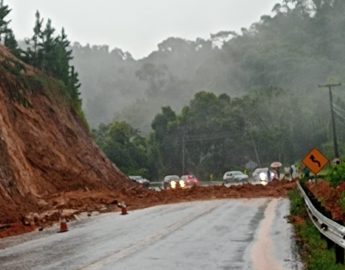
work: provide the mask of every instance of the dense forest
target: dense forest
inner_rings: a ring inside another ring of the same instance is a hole
[[[262,16],[260,21],[239,33],[224,31],[211,35],[209,40],[190,41],[177,38],[169,38],[158,45],[158,49],[144,59],[136,60],[119,49],[109,52],[108,47],[74,46],[76,67],[80,70],[82,81],[85,76],[94,82],[91,88],[87,82],[83,92],[87,112],[93,125],[104,122],[94,133],[98,142],[107,154],[118,164],[133,158],[128,149],[137,149],[135,160],[123,167],[125,172],[131,173],[144,171],[148,177],[159,178],[166,174],[192,172],[206,178],[211,174],[218,175],[231,168],[243,168],[246,162],[253,161],[262,166],[267,166],[272,160],[279,160],[286,164],[298,161],[313,147],[320,147],[331,159],[333,155],[328,90],[317,86],[326,82],[345,82],[344,53],[345,2],[340,0],[287,0],[274,6],[272,15]],[[341,154],[344,153],[345,129],[344,93],[343,88],[333,89]],[[102,72],[103,79],[96,81],[97,73],[89,74],[94,66]]]
[[[145,58],[138,60],[133,59],[130,54],[119,49],[110,50],[108,46],[82,46],[76,43],[73,48],[75,58],[74,62],[80,74],[85,111],[92,126],[96,128],[99,123],[108,123],[114,119],[125,120],[146,134],[150,131],[151,121],[162,105],[168,105],[179,111],[198,91],[209,91],[217,94],[226,93],[231,96],[238,96],[269,87],[278,87],[285,90],[298,92],[303,96],[309,97],[308,91],[318,94],[317,85],[331,79],[342,81],[344,74],[344,57],[343,46],[345,38],[342,29],[345,22],[343,1],[326,0],[322,1],[287,0],[274,6],[272,16],[262,16],[260,21],[239,33],[224,31],[214,34],[208,40],[200,39],[193,41],[172,37],[158,44],[158,49]]]

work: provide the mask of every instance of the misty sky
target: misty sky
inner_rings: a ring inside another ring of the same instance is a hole
[[[31,36],[34,23],[34,14],[37,9],[44,18],[51,18],[54,26],[60,30],[63,25],[71,41],[80,41],[83,44],[108,44],[111,48],[117,47],[130,52],[136,58],[142,57],[155,50],[158,43],[171,36],[193,39],[197,37],[208,38],[210,33],[215,33],[221,30],[238,30],[242,27],[248,27],[252,23],[259,20],[261,15],[270,13],[275,3],[281,0],[100,0],[96,1],[86,0],[4,0],[12,8],[11,19],[11,25],[18,39]]]

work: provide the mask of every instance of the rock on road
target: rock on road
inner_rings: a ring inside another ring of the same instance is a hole
[[[144,269],[157,270],[171,270],[178,269],[199,270],[203,269],[207,270],[220,269],[224,270],[241,269],[286,270],[301,269],[295,254],[291,227],[285,217],[289,211],[289,202],[285,199],[250,199],[246,200],[222,200],[193,202],[159,206],[130,212],[128,216],[120,216],[117,212],[90,218],[70,225],[70,232],[58,234],[53,230],[0,240],[0,270],[43,270],[50,269],[93,270],[97,269],[112,270],[140,270]]]

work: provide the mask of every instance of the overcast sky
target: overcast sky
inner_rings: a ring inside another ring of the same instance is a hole
[[[100,0],[96,1],[86,0],[4,0],[12,8],[11,19],[11,26],[18,39],[31,36],[34,23],[34,14],[37,9],[44,18],[51,18],[54,26],[59,29],[64,26],[70,40],[79,42],[83,44],[108,44],[111,48],[117,47],[129,52],[136,58],[141,58],[156,49],[156,45],[168,37],[172,36],[193,39],[199,37],[208,38],[210,33],[215,33],[222,30],[238,30],[242,27],[248,27],[252,23],[258,21],[261,15],[270,13],[275,3],[281,0]]]

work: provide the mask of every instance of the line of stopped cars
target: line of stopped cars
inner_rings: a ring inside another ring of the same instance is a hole
[[[200,183],[200,181],[193,175],[184,175],[180,177],[176,175],[169,175],[165,176],[162,183],[162,187],[163,189],[167,189],[186,188],[190,188],[194,186],[198,186]]]
[[[190,175],[184,175],[180,177],[177,175],[169,175],[165,176],[162,182],[161,188],[166,189],[186,188],[190,188],[194,186],[199,186],[200,182],[194,175],[188,174]],[[151,185],[150,181],[146,179],[141,176],[129,176],[129,179],[147,188],[149,188]]]
[[[253,172],[251,177],[250,177],[246,174],[240,171],[228,171],[224,174],[223,179],[224,184],[241,184],[246,183],[257,184],[266,185],[271,181],[275,179],[279,179],[278,173],[270,168],[256,168]]]
[[[224,173],[223,179],[223,183],[227,185],[240,184],[248,183],[255,184],[267,185],[271,181],[275,179],[279,179],[279,174],[277,171],[270,168],[256,168],[253,172],[251,177],[244,173],[240,171],[228,171]],[[194,186],[199,186],[200,182],[198,178],[191,174],[180,176],[176,175],[166,175],[161,183],[161,188],[164,189],[190,188]],[[151,187],[150,181],[146,179],[141,176],[128,176],[131,180],[147,188]]]

